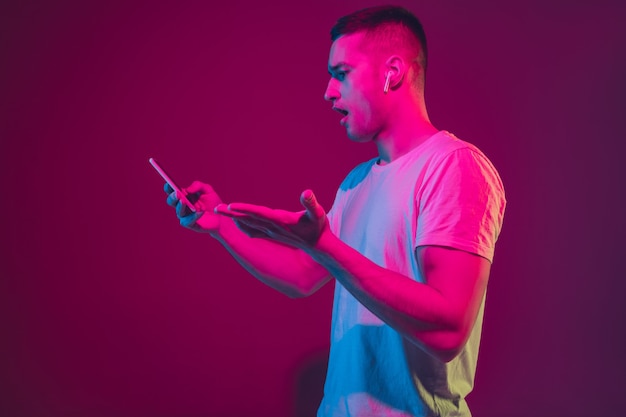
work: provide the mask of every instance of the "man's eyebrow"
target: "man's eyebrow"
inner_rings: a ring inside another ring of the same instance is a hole
[[[329,74],[331,74],[336,71],[340,68],[345,66],[346,67],[350,67],[347,63],[343,62],[339,62],[339,63],[333,66],[329,66],[328,69]]]

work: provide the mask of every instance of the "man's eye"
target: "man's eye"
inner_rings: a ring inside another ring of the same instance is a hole
[[[345,79],[346,73],[347,72],[340,71],[335,74],[335,78],[339,80],[339,81],[343,81]]]

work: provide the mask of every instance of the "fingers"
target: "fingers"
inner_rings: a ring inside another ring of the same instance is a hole
[[[195,230],[202,229],[202,226],[196,224],[199,219],[204,215],[206,210],[213,210],[214,200],[219,198],[215,195],[209,196],[209,200],[200,200],[201,194],[215,194],[211,186],[195,180],[188,188],[182,190],[182,192],[176,192],[169,184],[165,183],[163,188],[167,195],[166,203],[170,206],[173,207],[181,225],[187,228],[191,228]]]
[[[245,217],[262,221],[283,224],[292,224],[296,222],[301,213],[295,213],[287,211],[249,204],[243,203],[232,203],[227,205],[223,204],[218,205],[215,210],[216,213],[235,218],[243,218]]]
[[[176,207],[176,206],[179,201],[179,199],[175,192],[172,190],[171,190],[168,196],[166,201],[169,206]]]
[[[223,215],[224,216],[234,218],[240,218],[247,217],[246,214],[237,212],[235,211],[231,211],[230,206],[230,205],[225,204],[221,203],[223,204],[218,204],[213,210],[215,214]]]
[[[308,216],[312,219],[320,219],[324,217],[326,213],[323,208],[318,202],[314,194],[311,190],[305,190],[301,195],[301,204],[305,207]]]
[[[261,218],[273,219],[277,216],[276,212],[279,210],[274,210],[266,207],[243,203],[232,203],[227,206],[227,208],[230,212],[239,213]]]
[[[214,209],[214,213],[220,215],[227,217],[232,218],[236,226],[247,235],[254,238],[263,237],[269,237],[265,228],[261,223],[267,224],[266,222],[260,221],[250,217],[246,214],[230,210],[230,205],[224,204],[219,204]]]
[[[292,219],[294,213],[278,210],[271,210],[267,213],[262,207],[239,203],[233,203],[228,205],[224,204],[220,204],[214,208],[214,213],[232,218],[238,227],[247,234],[252,237],[275,237],[277,231],[284,230],[289,225],[295,224],[297,220]],[[300,216],[305,212],[303,211],[299,213]],[[292,223],[287,223],[286,219]]]
[[[190,228],[195,225],[197,221],[204,213],[204,211],[200,211],[192,212],[182,201],[178,201],[175,205],[175,211],[180,223],[183,227]]]
[[[174,207],[177,205],[179,201],[181,201],[183,196],[176,192],[172,190],[170,194],[168,196],[166,201],[168,205]]]
[[[166,201],[169,206],[175,207],[179,200],[180,200],[181,196],[177,195],[177,194],[171,186],[167,183],[165,183],[164,186],[164,190],[168,196]]]
[[[191,214],[195,214],[189,208],[183,201],[178,200],[176,204],[175,205],[176,213],[177,217],[181,218],[190,216]]]
[[[267,225],[274,225],[278,224],[283,225],[294,223],[298,219],[291,218],[296,214],[282,210],[274,210],[263,207],[240,203],[232,203],[230,204],[219,204],[214,209],[214,213],[220,215],[232,218],[235,220],[245,221],[250,226],[254,225],[260,227]]]
[[[198,181],[193,181],[192,184],[184,189],[188,194],[197,193],[202,194],[213,193],[215,192],[213,188],[208,184]]]
[[[195,204],[199,198],[201,194],[215,193],[213,189],[210,185],[203,183],[199,181],[195,181],[188,187],[182,189],[183,193],[186,193],[185,197],[191,204]],[[166,202],[169,206],[175,207],[179,200],[183,199],[183,196],[174,192],[174,190],[168,183],[164,183],[164,190],[168,195]]]
[[[204,216],[204,212],[201,212],[197,213],[193,213],[187,216],[183,217],[179,217],[179,221],[181,226],[188,228],[193,228],[193,226],[197,224],[196,223],[200,217]]]

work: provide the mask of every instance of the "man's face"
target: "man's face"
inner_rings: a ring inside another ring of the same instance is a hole
[[[346,128],[348,137],[356,141],[363,142],[371,140],[376,137],[384,127],[383,88],[385,80],[383,66],[372,57],[365,55],[359,46],[364,38],[363,32],[342,36],[333,42],[330,51],[328,69],[331,76],[324,97],[333,104],[333,108],[344,115],[340,122]]]

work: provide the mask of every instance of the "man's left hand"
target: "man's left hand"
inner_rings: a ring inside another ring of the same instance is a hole
[[[242,203],[221,204],[215,207],[215,213],[231,217],[242,231],[252,237],[258,237],[270,239],[303,249],[310,249],[315,246],[322,232],[327,226],[327,219],[326,214],[311,190],[306,190],[301,194],[300,201],[305,210],[297,212],[293,212]]]

